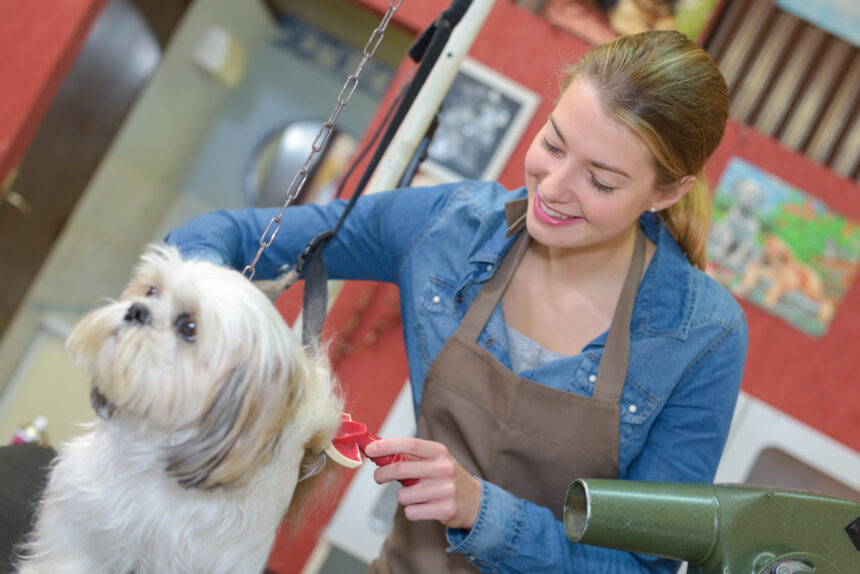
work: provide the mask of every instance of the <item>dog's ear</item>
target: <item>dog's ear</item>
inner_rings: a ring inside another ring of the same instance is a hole
[[[285,396],[279,396],[274,390],[273,381],[260,381],[259,369],[245,365],[233,370],[219,388],[213,401],[196,425],[195,433],[190,439],[171,448],[168,453],[167,472],[186,488],[214,489],[218,487],[240,485],[259,466],[267,462],[278,443],[284,422],[294,408],[295,394],[288,389]]]

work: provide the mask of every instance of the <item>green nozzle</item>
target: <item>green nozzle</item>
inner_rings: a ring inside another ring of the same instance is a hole
[[[852,539],[852,526],[860,515],[860,503],[805,493],[740,486],[703,484],[646,482],[602,479],[579,479],[571,483],[565,500],[564,523],[567,535],[574,542],[660,556],[690,562],[690,572],[804,573],[860,573],[860,542]]]

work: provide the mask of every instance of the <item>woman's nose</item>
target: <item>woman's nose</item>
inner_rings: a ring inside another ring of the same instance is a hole
[[[547,173],[540,183],[540,190],[541,196],[545,199],[561,203],[565,203],[571,200],[575,195],[572,188],[571,182],[571,178],[565,174],[564,170],[554,170]]]

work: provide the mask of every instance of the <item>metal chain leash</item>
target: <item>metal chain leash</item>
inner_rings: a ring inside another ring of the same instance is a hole
[[[343,107],[348,104],[358,84],[359,77],[368,61],[372,58],[384,35],[385,30],[394,14],[399,8],[402,0],[390,0],[388,9],[377,27],[373,32],[365,45],[362,56],[355,70],[347,79],[338,96],[336,105],[329,119],[323,124],[312,145],[311,151],[303,166],[294,176],[287,189],[285,201],[278,214],[270,220],[261,236],[258,250],[251,263],[244,268],[243,275],[250,280],[254,278],[255,268],[265,249],[271,245],[280,230],[281,220],[286,209],[295,199],[303,188],[307,180],[308,172],[316,155],[322,150],[331,134],[333,126]]]

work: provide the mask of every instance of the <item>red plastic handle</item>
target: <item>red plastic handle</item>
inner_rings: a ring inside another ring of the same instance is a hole
[[[352,419],[348,413],[343,413],[341,417],[341,424],[336,436],[331,442],[337,452],[352,460],[361,456],[353,449],[357,446],[360,453],[371,460],[380,467],[390,464],[407,460],[403,455],[398,454],[379,457],[368,457],[365,451],[366,447],[372,442],[381,438],[368,431],[365,424]],[[403,486],[410,486],[417,483],[417,479],[398,480]]]
[[[406,457],[400,454],[388,455],[380,457],[371,457],[365,454],[372,461],[379,466],[385,466],[396,462],[407,461]],[[359,447],[364,454],[365,451],[365,447],[372,442],[380,439],[381,438],[368,431],[364,437],[359,442]],[[404,486],[410,486],[417,484],[418,480],[414,479],[403,479],[398,481]]]

